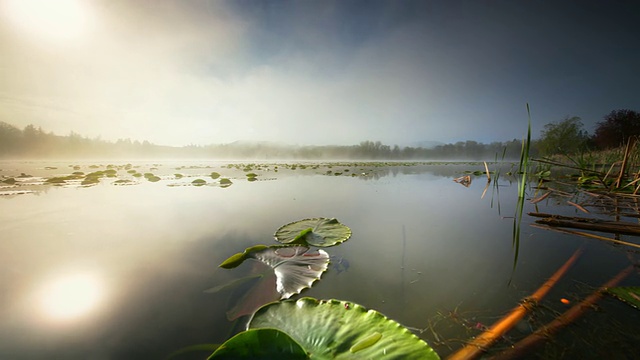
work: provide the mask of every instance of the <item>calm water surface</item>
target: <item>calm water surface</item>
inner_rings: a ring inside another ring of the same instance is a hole
[[[516,203],[516,184],[504,178],[481,198],[487,180],[477,176],[469,188],[451,181],[465,170],[481,170],[477,165],[351,166],[320,167],[314,170],[255,170],[260,181],[248,182],[241,170],[225,168],[226,163],[185,162],[135,163],[140,172],[152,171],[162,179],[155,183],[139,180],[132,186],[115,186],[109,177],[92,187],[38,185],[39,177],[69,175],[71,162],[2,162],[0,175],[6,178],[26,173],[34,186],[0,188],[0,267],[0,359],[33,359],[45,356],[62,359],[160,359],[185,346],[204,343],[222,343],[229,335],[233,324],[225,317],[235,298],[224,292],[209,294],[202,291],[242,276],[250,266],[246,264],[235,270],[222,270],[216,266],[231,255],[255,244],[275,244],[272,235],[280,225],[308,217],[335,217],[353,230],[352,239],[326,251],[349,264],[348,270],[331,268],[314,287],[303,292],[306,297],[347,299],[375,309],[413,329],[444,357],[461,346],[464,340],[479,334],[483,324],[490,325],[543,283],[581,244],[587,246],[584,255],[542,302],[534,317],[520,323],[498,347],[505,347],[568,308],[559,299],[580,300],[625,267],[636,254],[628,254],[624,248],[529,227],[533,219],[524,215],[517,266],[514,270],[513,219]],[[607,297],[598,308],[561,333],[551,344],[539,350],[532,358],[598,357],[614,353],[618,359],[640,352],[638,311]],[[207,179],[211,170],[232,178],[233,185],[225,189],[218,186],[186,186],[195,178]],[[580,215],[562,200],[550,198],[536,205],[539,212]],[[637,272],[620,285],[640,285]],[[90,172],[89,163],[80,163],[81,171]],[[122,169],[117,178],[133,178]],[[528,202],[524,212],[537,210]],[[175,180],[174,172],[187,175]],[[344,175],[325,175],[330,170]],[[14,193],[27,188],[33,193]],[[189,169],[176,167],[196,165]]]

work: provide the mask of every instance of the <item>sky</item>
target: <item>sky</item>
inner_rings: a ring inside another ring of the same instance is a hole
[[[639,1],[400,1],[131,0],[0,0],[0,121],[22,128],[30,123],[59,135],[75,134],[112,141],[125,138],[172,146],[218,144],[239,141],[270,141],[304,145],[351,145],[366,140],[405,146],[421,141],[453,142],[471,140],[485,143],[520,139],[527,134],[527,103],[531,108],[532,134],[536,138],[545,124],[579,115],[590,134],[607,113],[617,109],[640,110],[640,5]]]

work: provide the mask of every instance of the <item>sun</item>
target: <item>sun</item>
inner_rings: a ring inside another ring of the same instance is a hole
[[[87,6],[88,2],[79,0],[6,0],[2,9],[1,9],[7,19],[15,28],[28,35],[42,40],[55,41],[69,41],[81,38],[92,29],[92,19],[90,10]]]

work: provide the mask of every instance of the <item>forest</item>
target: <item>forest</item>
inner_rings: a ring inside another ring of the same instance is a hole
[[[22,129],[4,122],[0,122],[0,159],[94,159],[98,158],[169,159],[177,158],[186,159],[244,159],[267,160],[291,159],[308,160],[336,159],[381,160],[452,160],[456,159],[479,160],[492,160],[497,157],[515,159],[520,156],[521,140],[515,139],[505,142],[496,142],[485,144],[470,140],[436,146],[432,148],[387,145],[380,142],[367,140],[355,145],[291,145],[262,142],[235,142],[226,144],[190,145],[179,147],[157,145],[144,140],[120,139],[114,142],[96,138],[92,139],[73,132],[65,136],[57,135],[30,124]]]
[[[143,140],[120,139],[114,142],[96,138],[92,139],[73,132],[64,136],[53,134],[33,125],[28,125],[22,129],[5,122],[0,122],[0,159],[95,159],[99,158],[156,159],[219,159],[223,160],[242,159],[269,160],[321,160],[342,159],[365,160],[426,160],[433,161],[466,160],[472,161],[515,160],[520,158],[522,139],[514,139],[502,142],[483,143],[469,140],[435,146],[431,148],[389,145],[376,141],[366,140],[354,145],[290,145],[267,142],[235,142],[226,144],[190,145],[179,147],[159,145]],[[621,146],[640,136],[640,113],[632,110],[623,109],[610,112],[597,124],[594,134],[589,134],[584,128],[581,118],[576,116],[568,116],[562,120],[546,124],[538,138],[532,140],[529,155],[533,157],[572,154],[588,151],[604,150]]]

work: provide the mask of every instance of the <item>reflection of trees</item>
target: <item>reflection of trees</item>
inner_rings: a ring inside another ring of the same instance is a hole
[[[128,139],[120,139],[114,142],[105,141],[99,138],[91,139],[72,132],[66,136],[59,136],[28,124],[23,130],[0,121],[0,157],[46,157],[93,158],[97,157],[130,158],[195,158],[277,160],[300,159],[326,160],[334,159],[385,160],[416,160],[433,159],[442,160],[459,159],[480,160],[493,159],[498,155],[505,153],[505,158],[519,158],[521,146],[520,141],[498,142],[483,144],[472,140],[442,145],[431,148],[390,146],[377,141],[362,141],[358,145],[342,146],[292,146],[269,142],[238,142],[203,146],[191,145],[180,147],[173,147],[157,145],[148,142]]]
[[[395,177],[399,174],[406,175],[415,175],[428,174],[439,177],[452,178],[458,177],[462,174],[478,171],[485,172],[484,164],[480,163],[467,163],[463,164],[457,163],[412,163],[402,164],[384,163],[384,167],[372,167],[364,170],[355,172],[360,180],[378,180],[389,175]],[[501,179],[509,181],[513,179],[512,176],[506,176],[508,172],[513,170],[513,164],[508,163],[488,163],[490,171],[494,174],[499,170]],[[481,177],[486,180],[486,175],[483,173],[477,176]]]

